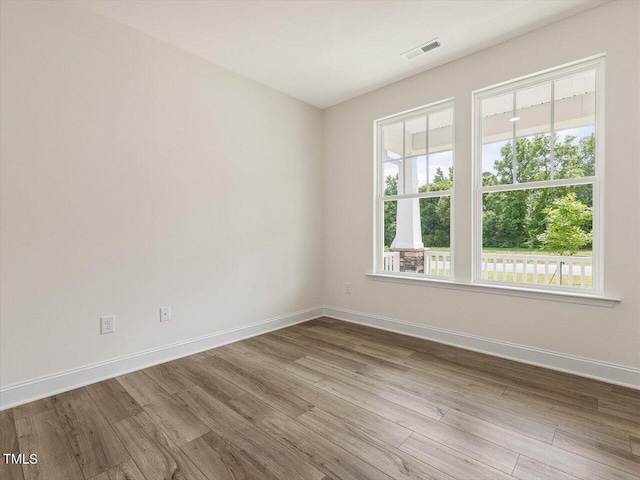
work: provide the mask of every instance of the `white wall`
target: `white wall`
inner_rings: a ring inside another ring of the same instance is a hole
[[[322,305],[322,207],[321,111],[69,2],[2,2],[1,45],[1,262],[0,385],[5,386]],[[116,314],[116,334],[99,336],[99,316]],[[170,304],[174,319],[161,325],[157,308]]]
[[[325,184],[325,305],[523,345],[635,368],[640,367],[640,257],[639,253],[640,161],[637,138],[639,130],[639,46],[637,34],[640,15],[640,3],[633,1],[616,1],[338,105],[323,111],[323,129]],[[606,79],[606,134],[605,271],[606,293],[622,298],[622,302],[612,309],[455,290],[372,281],[364,275],[372,270],[373,246],[373,120],[449,97],[456,98],[455,244],[457,274],[470,278],[471,223],[471,91],[587,57],[607,52]],[[344,282],[352,283],[352,295],[343,294]]]

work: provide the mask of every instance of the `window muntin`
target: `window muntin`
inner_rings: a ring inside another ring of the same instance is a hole
[[[475,280],[482,283],[523,284],[528,287],[554,290],[601,291],[600,259],[601,233],[599,229],[601,160],[601,109],[597,111],[597,84],[604,60],[597,60],[532,77],[526,80],[475,93],[476,162],[475,257]]]
[[[402,275],[415,275],[441,277],[450,277],[452,273],[451,228],[451,209],[453,189],[453,131],[454,123],[453,101],[447,101],[375,122],[378,139],[378,186],[379,190],[377,203],[378,215],[377,271]]]

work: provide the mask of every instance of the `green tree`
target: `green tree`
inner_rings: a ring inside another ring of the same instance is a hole
[[[445,196],[439,197],[424,198],[419,200],[420,208],[421,227],[422,239],[426,248],[450,247],[450,197]],[[437,168],[433,180],[430,184],[428,190],[431,191],[441,191],[453,189],[453,169],[449,168],[447,176],[441,168]],[[418,188],[421,193],[427,191],[427,186]]]
[[[547,211],[552,205],[554,201],[571,193],[575,195],[576,199],[587,206],[593,205],[591,185],[574,186],[486,193],[483,202],[483,239],[484,247],[500,248],[543,248],[540,238],[547,228]],[[511,184],[514,178],[520,183],[551,179],[550,149],[551,145],[549,134],[516,139],[516,161],[514,166],[513,157],[513,143],[506,142],[500,150],[500,158],[494,162],[494,172],[483,172],[483,185]],[[554,178],[568,178],[595,175],[595,135],[591,134],[576,142],[576,136],[566,135],[562,137],[556,136],[554,144]],[[581,227],[586,234],[591,230],[591,222],[585,222]]]
[[[483,246],[491,248],[550,248],[540,240],[548,227],[548,212],[557,200],[572,194],[577,201],[590,208],[593,203],[591,185],[572,186],[487,193],[483,197]],[[512,142],[506,142],[500,150],[500,157],[495,161],[493,172],[483,172],[483,185],[511,184],[514,178],[521,183],[551,179],[551,136],[545,134],[516,139],[516,161],[514,166]],[[595,175],[595,134],[578,139],[573,135],[556,136],[554,144],[554,178],[567,178]],[[425,247],[450,247],[450,198],[446,197],[419,199],[422,236]],[[396,234],[397,201],[389,201],[384,203],[384,234],[385,246],[389,247]],[[453,189],[453,171],[437,170],[428,188],[429,192]],[[398,195],[398,175],[385,178],[385,195]],[[590,218],[585,220],[580,227],[588,240],[582,247],[590,247],[592,223]],[[419,191],[426,192],[428,187],[422,186]]]
[[[574,255],[583,247],[592,241],[592,231],[584,231],[584,225],[592,222],[592,208],[579,201],[574,193],[569,193],[564,197],[554,200],[551,207],[546,209],[547,223],[545,232],[538,235],[538,239],[547,250],[562,255]]]

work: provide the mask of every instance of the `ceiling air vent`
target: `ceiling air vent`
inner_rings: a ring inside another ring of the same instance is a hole
[[[411,59],[416,57],[441,46],[441,42],[437,39],[434,39],[422,45],[412,49],[402,54],[406,59]]]

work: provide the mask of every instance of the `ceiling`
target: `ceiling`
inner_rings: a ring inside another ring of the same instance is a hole
[[[240,74],[318,107],[325,108],[535,29],[606,3],[611,0],[384,0],[286,1],[234,0],[74,0],[79,4]],[[442,47],[408,61],[399,55],[436,37],[442,42]]]

